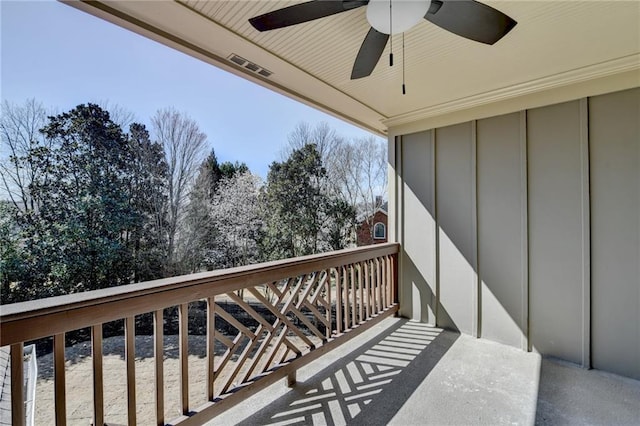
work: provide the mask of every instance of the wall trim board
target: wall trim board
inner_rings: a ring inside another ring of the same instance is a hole
[[[432,188],[431,193],[431,203],[433,210],[432,214],[434,219],[432,229],[435,238],[433,255],[432,259],[435,270],[435,291],[433,313],[434,311],[433,325],[436,326],[438,322],[438,316],[440,300],[439,273],[439,263],[438,228],[436,186],[436,142],[435,129],[428,132],[431,148],[431,163],[430,163]]]
[[[387,227],[389,235],[389,241],[395,242],[399,242],[400,233],[399,224],[403,218],[399,211],[403,207],[398,200],[399,192],[398,181],[401,179],[399,175],[400,171],[399,158],[397,153],[398,147],[398,141],[402,136],[396,136],[394,137],[389,137],[387,141],[388,158],[387,169],[388,181],[389,223],[394,225]]]
[[[640,54],[635,53],[630,55],[614,59],[604,62],[564,72],[515,85],[433,106],[397,116],[391,117],[382,122],[390,128],[408,124],[435,117],[506,101],[511,101],[545,92],[572,87],[580,87],[581,84],[604,78],[608,78],[629,72],[637,73],[640,68]],[[591,93],[580,91],[574,91],[573,100],[590,95]],[[525,109],[525,105],[518,109]],[[563,99],[567,101],[572,99]]]
[[[417,118],[412,121],[401,121],[388,120],[384,123],[389,127],[388,134],[392,135],[409,134],[427,130],[500,115],[577,100],[588,97],[626,90],[640,86],[640,80],[638,68],[621,72],[617,74],[609,75],[560,87],[552,88],[507,99],[498,100],[481,105],[442,111],[427,117]]]
[[[474,240],[472,244],[472,266],[474,270],[473,285],[473,296],[472,300],[474,313],[472,317],[473,321],[472,325],[473,337],[479,338],[481,335],[481,320],[482,310],[481,305],[482,301],[481,288],[478,253],[478,212],[477,191],[478,187],[477,162],[477,121],[474,120],[470,122],[471,128],[471,204],[472,208],[471,221],[471,226],[472,236]]]
[[[522,271],[521,280],[521,327],[525,327],[521,334],[521,349],[525,351],[531,351],[531,343],[529,337],[529,270],[529,258],[528,249],[529,245],[528,206],[528,168],[527,145],[527,112],[524,110],[519,113],[520,129],[519,139],[520,151],[520,167],[521,173],[520,177],[521,207],[521,233],[522,237],[521,252]]]
[[[590,230],[591,225],[590,212],[590,165],[589,142],[589,128],[588,99],[584,98],[580,100],[580,145],[581,165],[582,219],[582,312],[582,362],[581,364],[583,368],[591,368],[591,333],[590,329],[591,313],[591,275],[590,277],[591,265]]]
[[[405,243],[405,230],[404,219],[405,215],[404,188],[404,172],[403,167],[404,161],[402,145],[403,141],[403,136],[397,136],[394,143],[395,147],[396,181],[396,198],[398,207],[397,212],[397,218],[396,227],[398,234],[398,241],[403,249],[400,256],[398,256],[398,277],[404,277],[404,255],[403,255]],[[404,300],[405,285],[401,285],[403,280],[398,285],[398,297],[399,301]],[[400,304],[401,310],[402,308],[402,304]]]
[[[438,211],[437,198],[437,162],[436,158],[437,154],[437,129],[434,129],[429,132],[431,136],[432,150],[432,167],[433,189],[432,194],[433,208],[433,212],[435,231],[434,235],[435,239],[435,294],[435,306],[434,325],[436,326],[441,322],[440,303],[441,305],[440,295],[440,241],[439,222],[440,220],[437,213]]]

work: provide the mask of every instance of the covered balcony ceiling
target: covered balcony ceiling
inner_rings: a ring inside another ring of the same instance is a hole
[[[405,33],[405,75],[407,94],[402,95],[402,35],[393,36],[394,67],[388,65],[389,42],[372,76],[350,81],[352,65],[362,42],[369,29],[365,7],[290,27],[261,33],[249,25],[248,18],[297,3],[297,1],[214,1],[182,0],[161,2],[133,1],[85,2],[69,1],[71,5],[82,9],[270,88],[380,134],[384,134],[388,127],[586,81],[618,74],[634,73],[637,86],[640,66],[640,4],[636,1],[487,1],[483,2],[514,18],[519,24],[494,46],[474,42],[448,32],[425,20]],[[272,73],[268,78],[228,59],[235,54]]]

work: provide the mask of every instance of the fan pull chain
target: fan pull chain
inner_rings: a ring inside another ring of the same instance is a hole
[[[389,15],[390,19],[389,26],[390,48],[390,52],[389,59],[390,66],[393,66],[393,41],[392,20],[392,0],[389,0]]]
[[[405,40],[404,38],[405,34],[403,31],[402,36],[402,94],[406,96],[405,77]]]

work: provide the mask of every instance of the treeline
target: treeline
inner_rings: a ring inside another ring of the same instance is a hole
[[[386,149],[374,138],[347,142],[324,123],[312,127],[302,122],[291,133],[280,160],[272,163],[265,183],[242,162],[219,162],[205,135],[191,118],[170,108],[158,111],[151,121],[152,133],[122,108],[85,104],[64,113],[48,116],[42,105],[31,99],[20,106],[3,102],[0,126],[2,145],[0,168],[4,193],[0,202],[0,298],[3,304],[102,288],[213,269],[217,269],[344,248],[353,244],[354,225],[379,207],[379,197],[386,189]]]

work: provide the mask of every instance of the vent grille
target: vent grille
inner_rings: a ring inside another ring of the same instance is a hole
[[[261,69],[260,68],[259,66],[253,63],[250,62],[246,64],[245,67],[246,68],[252,71],[256,72]]]
[[[269,78],[274,73],[264,68],[259,65],[249,61],[240,56],[235,54],[231,54],[228,58],[230,61],[238,65],[264,77]]]
[[[238,55],[232,54],[229,58],[231,61],[241,66],[248,62],[248,61]]]

